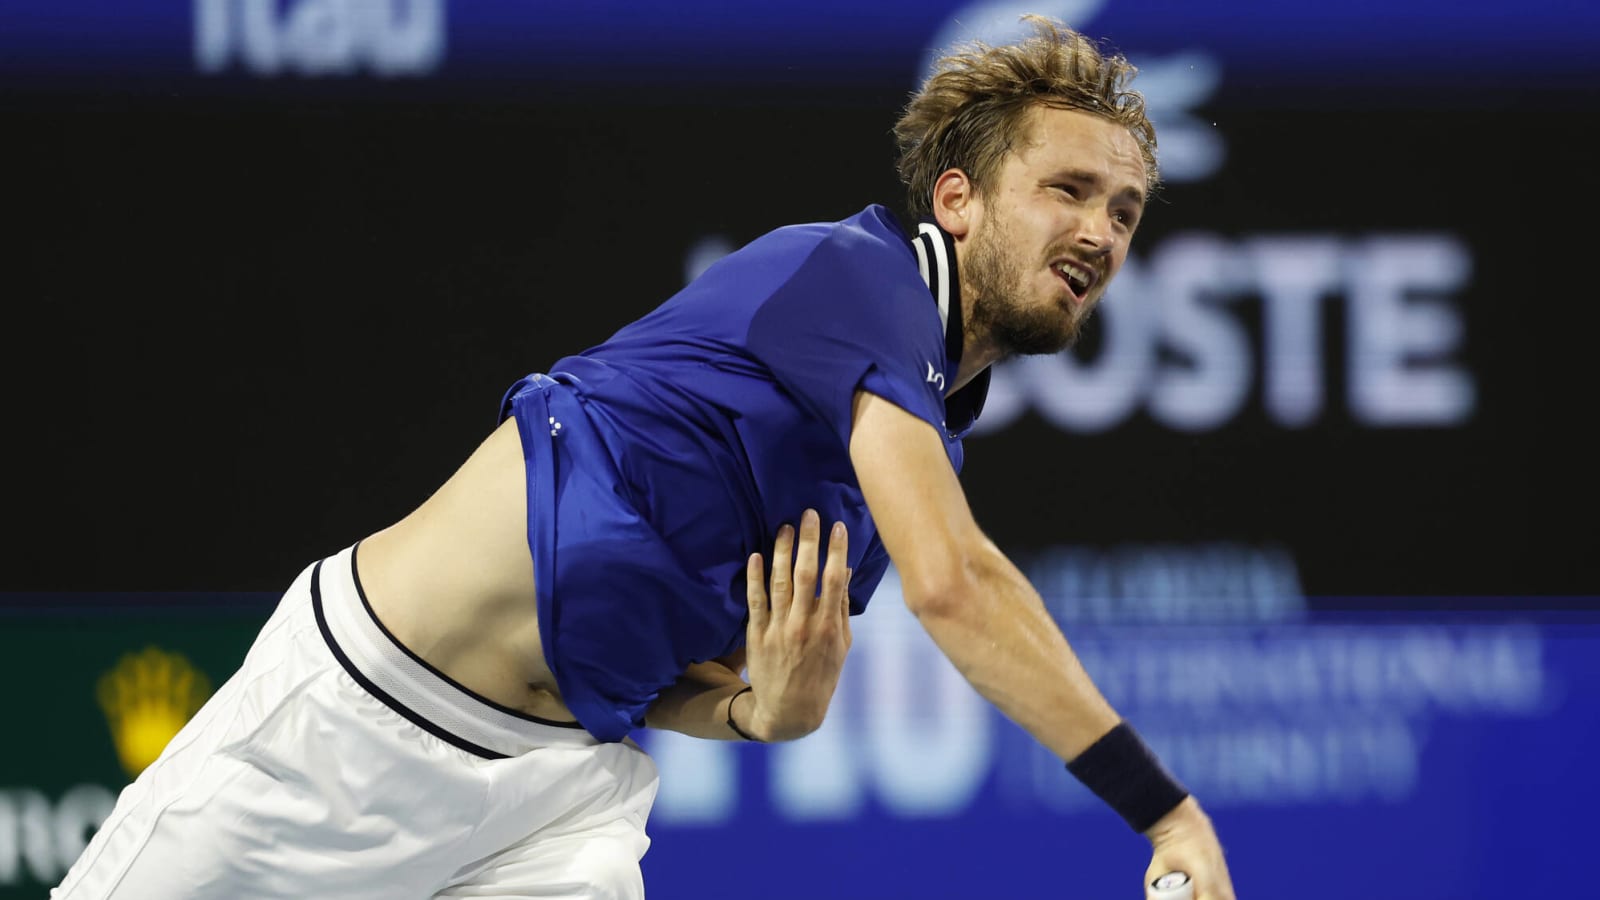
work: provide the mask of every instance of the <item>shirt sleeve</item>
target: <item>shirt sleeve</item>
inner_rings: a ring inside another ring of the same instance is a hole
[[[890,401],[941,430],[943,426],[944,341],[936,305],[919,275],[909,249],[902,256],[870,236],[841,229],[819,244],[793,275],[774,291],[754,314],[747,339],[748,350],[772,371],[780,385],[813,415],[825,422],[846,447],[850,441],[854,393],[859,387]]]
[[[858,615],[864,612],[868,603],[875,593],[891,561],[878,535],[874,534],[862,559],[854,569],[851,576],[849,591],[851,615]]]

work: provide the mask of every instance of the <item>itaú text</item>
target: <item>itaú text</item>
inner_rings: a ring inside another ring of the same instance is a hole
[[[193,52],[197,70],[208,75],[238,68],[256,77],[270,77],[287,74],[312,77],[370,74],[381,78],[427,76],[443,63],[446,37],[445,0],[292,0],[286,4],[267,0],[194,0]]]
[[[1002,430],[1031,410],[1063,431],[1096,432],[1113,429],[1142,411],[1162,426],[1189,433],[1224,428],[1255,402],[1281,428],[1314,426],[1340,401],[1349,420],[1370,427],[1458,427],[1471,420],[1476,404],[1475,380],[1458,357],[1466,333],[1459,298],[1471,288],[1472,256],[1463,240],[1448,234],[1381,235],[1352,238],[1329,235],[1278,235],[1231,239],[1212,234],[1192,233],[1170,237],[1127,263],[1096,312],[1098,334],[1066,354],[1013,359],[997,367],[978,433]]]

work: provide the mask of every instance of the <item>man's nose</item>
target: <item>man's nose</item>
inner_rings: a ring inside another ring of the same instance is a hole
[[[1097,255],[1108,254],[1116,245],[1117,239],[1109,210],[1102,208],[1085,211],[1080,219],[1075,239],[1080,248],[1088,250]]]

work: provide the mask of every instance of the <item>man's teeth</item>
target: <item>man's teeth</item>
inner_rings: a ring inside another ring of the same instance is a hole
[[[1089,281],[1089,275],[1082,270],[1067,263],[1061,263],[1054,268],[1067,278],[1073,288],[1080,293],[1088,289]]]

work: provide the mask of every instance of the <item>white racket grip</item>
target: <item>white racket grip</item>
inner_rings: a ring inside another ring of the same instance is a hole
[[[1160,876],[1152,881],[1147,891],[1147,900],[1193,900],[1193,882],[1186,873],[1174,871]]]

